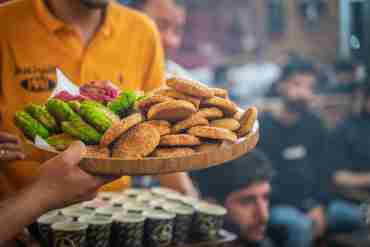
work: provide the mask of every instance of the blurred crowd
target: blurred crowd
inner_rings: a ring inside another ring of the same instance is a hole
[[[359,61],[351,60],[338,60],[331,64],[325,64],[314,58],[306,57],[295,51],[288,51],[275,61],[254,63],[238,66],[224,64],[215,66],[205,73],[194,70],[186,70],[172,60],[181,45],[186,20],[187,8],[183,1],[173,1],[171,5],[166,1],[140,1],[138,7],[154,19],[158,26],[167,58],[167,73],[196,79],[203,78],[203,81],[212,86],[226,88],[230,93],[231,98],[244,107],[255,103],[260,111],[259,123],[261,135],[257,150],[249,155],[224,166],[192,173],[191,176],[201,196],[208,200],[223,204],[228,209],[229,215],[226,227],[239,234],[241,242],[247,245],[301,247],[312,246],[331,234],[350,232],[364,227],[360,205],[369,198],[368,190],[370,186],[369,152],[370,144],[366,136],[369,130],[370,96],[370,87],[368,86],[365,65]],[[157,3],[154,7],[151,2]]]
[[[370,198],[370,139],[366,137],[370,130],[370,86],[367,80],[365,65],[360,61],[345,59],[326,64],[316,59],[300,55],[298,51],[287,51],[274,61],[257,62],[243,65],[218,64],[205,71],[187,70],[176,62],[176,53],[182,45],[188,11],[185,1],[175,0],[138,0],[120,2],[148,15],[156,23],[165,55],[166,72],[168,76],[174,75],[201,80],[211,86],[225,88],[230,92],[230,98],[244,107],[254,104],[259,108],[260,140],[256,150],[246,156],[223,166],[190,173],[193,185],[185,178],[186,188],[173,186],[173,180],[164,178],[138,177],[133,180],[134,186],[151,186],[159,183],[225,206],[229,213],[225,228],[238,234],[240,242],[246,246],[268,246],[309,247],[324,239],[329,235],[361,229],[364,225],[361,213],[361,204]]]

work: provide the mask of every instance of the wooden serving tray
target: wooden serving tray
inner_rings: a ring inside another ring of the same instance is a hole
[[[150,157],[138,160],[125,160],[117,158],[112,158],[100,159],[88,157],[83,158],[80,164],[82,169],[91,174],[102,176],[120,176],[127,175],[131,176],[150,175],[172,173],[186,171],[203,169],[222,164],[228,161],[236,159],[254,149],[259,139],[259,129],[255,128],[253,132],[242,138],[238,139],[236,143],[224,142],[221,147],[211,151],[198,153],[190,156],[171,158],[154,158]],[[29,142],[26,145],[26,153],[32,153],[32,160],[42,163],[58,154],[59,153],[48,150],[41,149]]]

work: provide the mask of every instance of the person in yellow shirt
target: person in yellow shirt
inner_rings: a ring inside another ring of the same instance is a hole
[[[31,103],[41,104],[46,102],[56,84],[56,68],[61,69],[71,80],[80,85],[93,80],[109,80],[122,89],[140,90],[148,92],[160,86],[164,79],[164,58],[159,36],[154,24],[151,20],[138,12],[122,6],[112,0],[17,0],[0,5],[0,105],[1,117],[0,130],[9,133],[4,137],[0,137],[0,179],[7,179],[3,184],[11,184],[17,191],[32,183],[39,176],[40,164],[32,161],[32,153],[28,158],[19,152],[21,144],[18,137],[20,134],[13,122],[14,113]],[[102,188],[109,191],[121,190],[129,185],[129,178],[124,177]],[[165,182],[171,181],[175,188],[182,188],[183,174],[174,174],[171,179],[165,178]]]

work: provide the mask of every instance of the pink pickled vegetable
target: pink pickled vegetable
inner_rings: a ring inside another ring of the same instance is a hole
[[[109,81],[93,81],[80,87],[80,94],[92,100],[97,101],[102,103],[106,103],[110,102],[114,100],[118,97],[119,93],[119,90]]]
[[[71,101],[82,101],[87,99],[87,98],[81,95],[75,95],[71,94],[67,91],[62,91],[60,92],[53,97],[56,99],[58,99],[66,102]]]

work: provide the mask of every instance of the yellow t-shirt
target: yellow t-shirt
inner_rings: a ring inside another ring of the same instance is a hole
[[[110,80],[122,89],[128,89],[150,91],[160,86],[164,78],[164,58],[159,36],[153,22],[140,13],[112,2],[107,9],[104,23],[87,48],[84,48],[78,36],[72,27],[60,21],[50,13],[42,0],[17,0],[0,6],[0,107],[2,118],[0,130],[20,134],[13,122],[14,113],[31,103],[41,104],[45,103],[55,85],[56,74],[54,69],[59,68],[73,81],[78,84],[94,80]],[[26,186],[37,178],[40,164],[29,161],[0,163],[0,169],[15,188],[20,189]],[[129,178],[124,177],[103,188],[107,190],[119,190],[129,185]]]

